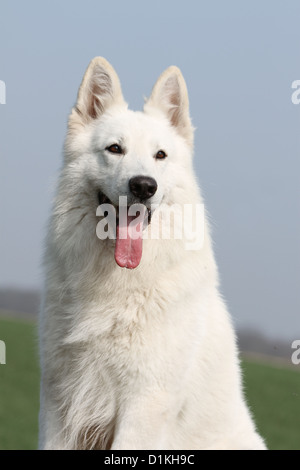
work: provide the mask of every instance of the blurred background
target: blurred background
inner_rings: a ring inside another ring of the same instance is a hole
[[[0,254],[0,339],[6,342],[8,363],[0,365],[0,449],[36,448],[38,399],[38,363],[36,322],[42,284],[41,256],[54,187],[62,159],[62,150],[68,115],[75,101],[78,88],[87,65],[94,56],[102,55],[112,63],[120,77],[125,98],[132,109],[138,110],[162,71],[170,65],[179,65],[187,82],[192,120],[196,128],[194,165],[211,219],[216,256],[220,271],[221,289],[233,317],[242,351],[246,393],[258,426],[271,448],[300,448],[300,366],[291,362],[291,343],[300,337],[300,243],[300,106],[292,103],[292,82],[300,79],[300,4],[298,0],[286,2],[267,0],[263,2],[172,0],[142,2],[135,0],[105,2],[89,0],[83,3],[76,0],[41,2],[30,0],[0,3],[0,80],[6,83],[6,104],[0,104],[0,205],[1,209]]]

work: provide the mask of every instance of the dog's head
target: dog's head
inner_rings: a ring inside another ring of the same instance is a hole
[[[169,205],[176,203],[190,202],[187,195],[191,179],[192,165],[193,129],[190,118],[187,88],[180,70],[172,65],[159,78],[154,87],[151,95],[144,105],[144,112],[134,112],[129,110],[123,97],[118,76],[113,68],[105,59],[97,57],[90,64],[85,74],[78,93],[77,102],[70,115],[68,132],[65,149],[65,164],[71,171],[74,184],[78,181],[78,187],[83,189],[99,204],[112,204],[119,218],[120,195],[128,208],[135,204],[142,204],[145,208],[140,232],[150,222],[153,209],[158,207],[163,203]],[[118,242],[119,219],[117,219],[116,261],[121,266],[134,267],[139,264],[141,253],[141,242]],[[123,235],[130,235],[129,229],[123,226]]]

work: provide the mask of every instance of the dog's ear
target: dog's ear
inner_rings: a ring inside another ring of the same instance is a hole
[[[78,92],[77,101],[70,117],[70,125],[72,125],[72,117],[78,124],[78,118],[83,125],[97,118],[109,107],[114,104],[118,104],[127,106],[123,98],[120,82],[117,74],[112,66],[103,57],[95,57],[90,63],[87,69]]]
[[[155,84],[150,97],[145,103],[144,110],[147,113],[152,113],[159,109],[167,116],[170,122],[187,141],[191,146],[193,143],[193,135],[194,131],[189,114],[189,102],[186,84],[179,68],[175,66],[171,66],[163,72]]]

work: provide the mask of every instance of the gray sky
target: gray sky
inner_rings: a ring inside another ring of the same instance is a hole
[[[131,108],[140,109],[160,73],[170,64],[181,68],[188,85],[193,122],[196,127],[195,167],[212,220],[216,254],[221,273],[222,291],[238,327],[251,326],[272,337],[300,338],[300,274],[300,197],[300,106],[291,103],[292,81],[300,79],[300,1],[294,1],[183,1],[171,0],[144,2],[135,0],[102,2],[69,0],[45,2],[28,1],[2,1],[0,16],[0,80],[4,80],[7,88],[6,105],[0,105],[0,205],[1,209],[0,286],[41,286],[40,260],[46,221],[48,217],[53,185],[60,166],[67,116],[74,102],[79,84],[89,62],[94,56],[102,55],[112,63],[120,76],[124,95]]]

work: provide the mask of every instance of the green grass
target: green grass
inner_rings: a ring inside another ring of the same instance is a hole
[[[279,368],[274,366],[248,361],[243,363],[245,388],[248,400],[259,431],[265,439],[269,449],[284,450],[300,450],[300,374],[299,372],[300,366],[294,366],[294,370],[289,368]]]
[[[37,445],[39,397],[39,376],[36,331],[36,324],[29,322],[0,318],[0,339],[6,342],[6,365],[0,365],[0,449],[35,449]],[[270,449],[295,449],[300,450],[300,379],[299,366],[295,366],[295,370],[284,368],[279,368],[255,362],[245,361],[243,365],[245,386],[247,398],[259,430],[264,437]]]
[[[6,345],[6,365],[0,365],[0,449],[37,449],[38,421],[39,395],[39,375],[36,332],[36,328],[35,323],[16,320],[5,320],[0,318],[0,339],[4,341]]]

